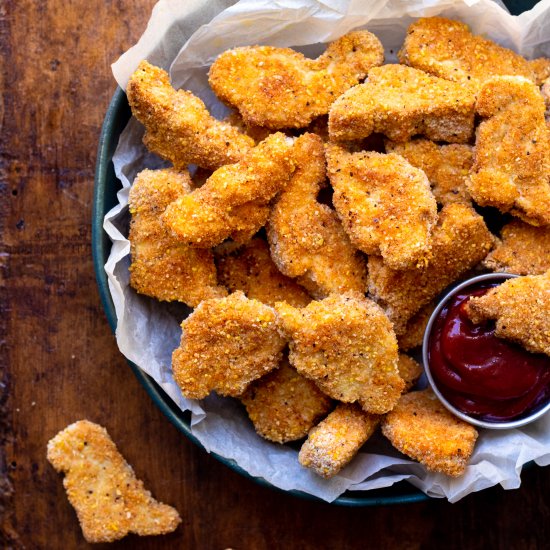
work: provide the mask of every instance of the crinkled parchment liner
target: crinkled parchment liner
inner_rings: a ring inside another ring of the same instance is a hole
[[[519,487],[522,466],[533,459],[539,465],[550,464],[550,414],[526,428],[507,431],[482,431],[465,475],[458,479],[427,472],[424,467],[400,455],[381,437],[374,437],[354,461],[332,480],[323,480],[299,465],[295,448],[270,443],[257,436],[238,401],[213,396],[199,402],[183,398],[171,374],[171,352],[178,345],[181,332],[179,324],[188,311],[184,308],[155,301],[136,294],[128,286],[129,244],[126,238],[128,221],[127,197],[129,188],[136,174],[144,167],[162,167],[162,161],[146,151],[141,142],[143,128],[133,118],[122,134],[113,161],[123,188],[118,194],[119,204],[106,215],[104,227],[114,243],[105,267],[118,321],[116,336],[119,347],[124,355],[153,377],[182,410],[192,410],[192,432],[208,450],[232,459],[253,476],[259,476],[281,489],[296,489],[330,501],[347,490],[364,490],[387,487],[405,478],[430,496],[447,498],[453,502],[474,491],[498,484],[507,489]],[[550,18],[550,0],[543,1],[530,11],[515,17],[490,0],[412,2],[379,0],[368,3],[357,0],[324,1],[304,0],[243,1],[227,8],[232,2],[185,0],[161,0],[155,7],[147,29],[137,45],[124,54],[112,67],[122,89],[142,58],[169,69],[174,85],[192,90],[203,99],[215,116],[222,117],[226,111],[207,87],[207,67],[224,49],[242,45],[265,44],[296,47],[307,55],[316,56],[324,49],[318,44],[330,41],[353,29],[366,28],[376,34],[384,44],[387,60],[392,61],[403,40],[407,27],[415,17],[441,14],[467,22],[476,33],[483,34],[530,57],[550,56],[548,33]]]

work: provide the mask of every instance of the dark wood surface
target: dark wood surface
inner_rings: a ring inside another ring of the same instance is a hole
[[[101,308],[92,268],[90,227],[94,167],[98,135],[106,107],[115,88],[109,65],[142,34],[155,0],[5,0],[0,3],[0,86],[2,90],[0,146],[1,231],[0,362],[2,369],[2,434],[3,514],[0,547],[23,547],[31,549],[86,548],[75,515],[64,494],[61,478],[45,460],[46,441],[72,421],[88,418],[105,426],[140,477],[160,500],[177,506],[183,518],[182,526],[171,536],[139,539],[133,536],[114,546],[124,548],[272,549],[277,548],[548,548],[550,537],[550,471],[536,467],[524,472],[522,488],[510,492],[498,488],[468,497],[454,505],[439,501],[396,507],[351,509],[304,501],[258,486],[236,474],[186,440],[156,409],[120,355]]]

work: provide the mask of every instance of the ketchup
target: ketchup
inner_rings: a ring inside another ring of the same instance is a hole
[[[516,345],[495,336],[495,324],[491,321],[475,324],[470,321],[465,310],[466,303],[471,296],[481,296],[498,284],[482,284],[465,289],[449,300],[438,314],[432,329],[428,346],[430,370],[439,390],[452,405],[469,416],[486,421],[509,421],[525,416],[546,403],[550,397],[550,357],[542,354],[533,354]]]

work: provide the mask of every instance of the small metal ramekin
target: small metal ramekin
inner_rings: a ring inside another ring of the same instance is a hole
[[[439,390],[431,374],[429,363],[429,343],[432,327],[441,310],[451,298],[464,289],[468,287],[476,285],[483,282],[496,282],[517,277],[517,275],[502,273],[490,273],[471,278],[461,283],[455,287],[443,297],[431,315],[426,327],[423,340],[422,353],[425,372],[430,386],[443,405],[454,415],[471,424],[480,427],[492,429],[509,429],[523,426],[536,420],[550,410],[550,401],[546,404],[529,415],[512,421],[485,421],[474,418],[459,410],[450,403],[446,399]]]

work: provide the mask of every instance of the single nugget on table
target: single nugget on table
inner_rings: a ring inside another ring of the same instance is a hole
[[[211,250],[193,248],[181,242],[164,226],[159,217],[170,203],[191,191],[191,181],[188,172],[179,172],[173,169],[162,170],[142,170],[135,179],[129,193],[129,208],[132,218],[128,237],[131,245],[130,285],[140,293],[165,301],[180,301],[194,308],[204,299],[220,297],[227,295],[225,288],[218,286],[213,254]]]
[[[127,96],[133,114],[146,128],[144,142],[148,149],[169,161],[177,168],[184,169],[190,164],[195,164],[204,168],[214,170],[221,166],[239,161],[254,145],[254,140],[240,131],[229,123],[220,122],[210,115],[203,102],[189,91],[181,90],[176,91],[171,85],[167,72],[143,60],[128,82]]]
[[[418,381],[423,372],[423,367],[413,358],[403,353],[399,353],[398,362],[398,370],[401,377],[405,383],[404,392],[410,391]]]
[[[426,176],[422,170],[414,167],[400,155],[371,152],[350,153],[337,145],[328,144],[326,148],[329,178],[334,189],[333,202],[351,242],[366,254],[380,254],[387,265],[395,269],[405,268],[426,262],[429,255],[432,229],[437,222],[437,205]]]
[[[242,47],[229,50],[221,54],[210,68],[209,81],[211,88],[222,101],[237,108],[246,123],[276,129],[305,127],[316,117],[327,113],[333,101],[341,94],[364,78],[371,67],[383,64],[383,48],[377,37],[366,31],[356,31],[345,35],[328,46],[326,50],[319,58],[312,60],[291,49],[265,46]]]
[[[470,207],[456,203],[445,206],[440,213],[438,223],[433,232],[430,262],[424,265],[400,270],[395,270],[384,264],[381,258],[376,256],[369,256],[369,293],[381,305],[392,322],[397,335],[404,334],[408,322],[419,310],[459,277],[482,261],[492,248],[494,239],[485,224],[483,218]]]
[[[466,88],[456,83],[429,75],[425,72],[402,65],[390,64],[370,69],[367,81],[348,90],[333,103],[329,113],[329,132],[331,140],[340,141],[356,140],[368,137],[375,132],[383,134],[391,140],[402,142],[410,140],[414,135],[422,134],[432,140],[459,143],[467,142],[473,136],[475,96]]]
[[[550,226],[536,227],[518,220],[514,220],[503,227],[501,231],[500,240],[493,251],[483,261],[484,266],[494,271],[504,272],[522,275],[541,275],[550,269]]]
[[[294,140],[281,133],[271,135],[247,153],[240,162],[222,167],[215,171],[201,187],[188,194],[182,196],[168,206],[161,218],[182,242],[201,248],[207,248],[217,245],[230,236],[234,240],[246,242],[264,225],[269,215],[269,201],[288,184],[294,170],[293,149]]]
[[[143,482],[137,479],[132,468],[125,460],[104,428],[87,420],[82,420],[69,425],[48,442],[47,451],[47,459],[57,471],[65,473],[63,482],[69,501],[76,511],[85,539],[91,543],[111,542],[122,538],[129,533],[141,535],[159,535],[174,531],[181,521],[177,510],[154,499],[149,491],[144,488]]]
[[[423,340],[428,321],[436,306],[435,301],[431,301],[420,309],[406,324],[403,330],[402,334],[398,335],[398,345],[400,350],[404,351],[408,351],[414,348],[419,347],[423,344]]]
[[[268,440],[278,443],[283,443],[300,439],[306,436],[309,431],[322,417],[328,413],[332,405],[332,400],[320,391],[314,383],[299,374],[289,365],[287,360],[284,360],[280,367],[250,385],[241,398],[249,416],[258,434]]]
[[[182,323],[182,335],[180,345],[172,354],[172,366],[175,379],[186,398],[200,399],[206,397],[212,390],[221,395],[239,397],[250,383],[277,367],[281,360],[286,341],[278,334],[275,311],[271,308],[256,300],[247,299],[241,291],[232,294],[225,298],[205,300]]]
[[[531,352],[550,355],[550,270],[546,274],[520,277],[508,280],[491,290],[483,296],[470,298],[466,305],[466,311],[471,320],[476,324],[489,319],[496,321],[495,336],[516,342]]]
[[[380,422],[381,416],[367,413],[357,405],[340,403],[324,420],[311,430],[299,453],[299,461],[302,466],[309,468],[319,475],[325,478],[331,478],[336,474],[353,459],[363,445],[375,431]]]
[[[326,185],[326,170],[324,149],[321,137],[313,134],[305,134],[297,139],[294,151],[296,170],[288,185],[277,198],[268,221],[267,231],[272,257],[279,270],[287,276],[296,278],[315,298],[323,298],[332,293],[340,293],[352,290],[364,292],[367,286],[366,262],[352,245],[340,222],[336,213],[329,206],[319,203],[317,199],[320,189]]]
[[[218,276],[221,284],[225,285],[230,292],[241,291],[249,298],[258,300],[266,305],[273,306],[276,302],[284,301],[295,307],[304,307],[312,300],[305,290],[292,279],[280,273],[270,256],[268,244],[261,238],[254,238],[248,243],[231,251],[225,251],[224,245],[220,245],[215,251]]]
[[[390,322],[379,306],[358,292],[350,292],[343,294],[334,294],[321,301],[313,301],[305,308],[297,309],[283,302],[276,305],[280,327],[290,340],[289,361],[301,374],[313,380],[322,391],[333,398],[345,402],[358,402],[366,412],[382,414],[392,409],[405,385],[398,371],[397,341]]]
[[[496,207],[503,212],[508,212],[535,226],[550,224],[550,149],[549,132],[544,118],[545,104],[538,88],[530,81],[521,77],[495,77],[486,81],[481,89],[476,106],[476,112],[484,118],[477,130],[474,163],[467,186],[472,197],[479,205]]]
[[[400,62],[439,77],[460,83],[476,90],[490,77],[501,75],[514,75],[526,77],[540,85],[550,69],[550,60],[544,58],[528,61],[518,54],[485,38],[472,34],[467,25],[461,22],[440,17],[419,18],[410,25],[402,48],[398,54]]]
[[[402,396],[394,409],[385,416],[382,421],[382,433],[392,444],[399,451],[425,465],[428,470],[441,473],[455,477],[462,475],[473,452],[478,433],[474,427],[452,415],[439,401],[433,392],[429,390],[411,392]]]
[[[443,205],[457,202],[465,204],[471,204],[471,199],[466,187],[466,184],[473,161],[473,148],[465,144],[459,144],[439,145],[427,139],[420,138],[403,143],[398,143],[386,140],[386,152],[399,154],[415,167],[423,170],[430,182],[434,196],[439,204]]]

